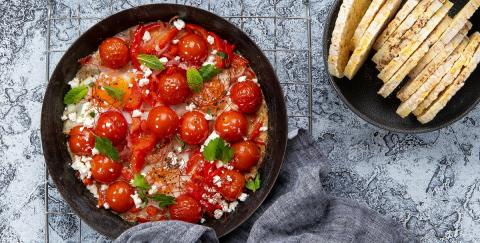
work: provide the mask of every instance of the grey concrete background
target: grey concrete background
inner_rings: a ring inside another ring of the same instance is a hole
[[[312,30],[313,64],[313,135],[318,138],[330,160],[330,172],[324,183],[328,191],[333,195],[355,199],[383,214],[400,222],[421,240],[427,242],[480,242],[480,231],[479,146],[476,142],[480,133],[480,109],[476,109],[463,119],[449,127],[435,132],[419,135],[408,135],[392,133],[373,127],[357,117],[343,105],[329,85],[322,61],[321,36],[326,16],[332,0],[310,2]],[[111,1],[79,0],[57,1],[51,2],[52,10],[50,49],[56,52],[47,52],[47,0],[0,0],[0,204],[0,242],[43,242],[45,233],[45,169],[39,134],[40,114],[43,94],[47,83],[45,65],[49,57],[52,71],[63,52],[78,35],[100,19],[120,10],[141,4],[164,1],[132,0]],[[211,10],[216,13],[225,16],[237,16],[241,14],[252,16],[279,16],[276,21],[270,18],[245,19],[233,18],[230,20],[242,28],[264,49],[307,49],[306,21],[282,17],[305,17],[305,6],[301,0],[210,0],[177,1]],[[276,59],[278,75],[283,83],[289,114],[308,115],[307,55],[305,51],[266,51],[273,63]],[[48,202],[49,212],[48,231],[52,242],[97,242],[109,241],[86,225],[74,214],[57,193],[53,184],[48,182]],[[289,118],[290,129],[308,127],[308,117]]]

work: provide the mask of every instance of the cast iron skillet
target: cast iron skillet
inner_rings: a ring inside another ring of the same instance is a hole
[[[330,75],[330,82],[344,103],[357,115],[368,122],[374,125],[387,130],[404,133],[420,133],[433,131],[449,125],[463,117],[476,106],[480,99],[480,82],[477,81],[480,77],[480,68],[477,68],[470,76],[466,82],[464,87],[451,99],[443,110],[430,122],[423,125],[417,121],[415,117],[411,115],[404,119],[397,115],[395,111],[400,104],[400,100],[395,97],[398,88],[386,100],[376,93],[382,85],[382,81],[377,78],[379,71],[375,68],[375,64],[370,60],[374,52],[373,50],[370,56],[356,75],[352,81],[345,78],[340,79]],[[331,41],[331,36],[340,7],[343,0],[336,0],[331,8],[324,30],[323,37],[323,56],[325,68],[328,66],[328,54]],[[474,25],[470,33],[480,30],[480,14],[479,11],[469,20]],[[465,1],[455,1],[455,9],[451,9],[455,12],[459,10]]]
[[[192,7],[172,4],[152,4],[129,9],[113,15],[103,20],[92,27],[76,40],[63,56],[52,75],[47,88],[42,109],[41,126],[41,132],[44,155],[50,175],[56,185],[58,190],[71,207],[86,223],[99,232],[112,238],[116,237],[133,225],[124,221],[112,212],[96,208],[96,201],[86,189],[84,185],[74,176],[74,172],[70,167],[71,160],[66,148],[66,138],[62,131],[63,123],[60,118],[64,110],[63,97],[69,88],[67,82],[73,78],[79,68],[78,59],[91,53],[97,49],[102,40],[137,24],[159,20],[167,21],[177,15],[187,22],[198,24],[226,39],[237,46],[238,50],[251,62],[251,66],[258,76],[269,111],[269,128],[268,132],[269,140],[264,160],[260,170],[262,181],[262,188],[251,195],[245,203],[241,203],[235,212],[220,220],[207,220],[205,225],[212,227],[220,238],[230,232],[241,224],[253,214],[267,196],[275,182],[281,166],[286,145],[287,137],[287,121],[286,110],[282,90],[275,73],[268,60],[254,42],[244,33],[232,24],[218,16],[206,11]]]

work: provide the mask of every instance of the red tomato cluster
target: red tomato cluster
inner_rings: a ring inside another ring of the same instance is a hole
[[[210,202],[204,196],[214,196],[212,190],[220,193],[226,201],[235,201],[245,189],[245,173],[249,172],[258,162],[261,156],[261,150],[256,140],[262,121],[249,124],[255,117],[263,101],[262,92],[258,84],[254,82],[255,74],[248,65],[248,61],[234,52],[235,46],[197,25],[187,24],[183,30],[179,30],[167,23],[157,22],[138,26],[131,34],[131,39],[114,37],[106,39],[99,47],[100,65],[113,69],[123,69],[130,64],[140,71],[139,54],[147,54],[172,60],[179,55],[181,63],[198,68],[214,50],[218,54],[212,59],[217,68],[227,68],[231,78],[230,98],[236,109],[221,112],[213,123],[207,120],[203,111],[218,104],[228,91],[220,80],[207,81],[199,93],[191,93],[184,68],[180,68],[178,63],[167,62],[165,70],[154,70],[147,85],[132,84],[121,101],[121,106],[116,108],[131,112],[144,108],[148,113],[147,119],[133,118],[130,127],[122,113],[114,108],[100,114],[96,126],[92,129],[78,126],[71,129],[68,140],[70,151],[74,154],[84,156],[92,156],[91,165],[92,178],[99,183],[110,184],[102,198],[117,213],[136,212],[134,201],[131,196],[136,191],[128,182],[144,168],[146,157],[163,143],[167,143],[177,134],[182,141],[192,147],[185,172],[192,177],[185,187],[184,194],[175,199],[176,203],[167,209],[161,209],[151,205],[146,207],[147,218],[137,217],[138,222],[163,219],[168,215],[173,219],[196,223],[201,219],[203,212],[212,215],[216,209],[221,209],[220,204]],[[222,139],[232,144],[233,158],[230,164],[234,169],[217,168],[214,162],[206,161],[202,153],[198,152],[199,145],[203,144],[214,129]],[[121,160],[115,161],[102,154],[92,155],[96,136],[109,139],[119,152]],[[171,107],[185,102],[187,100],[191,101],[199,107],[199,111],[189,111],[180,116]],[[83,65],[91,63],[92,56],[82,60]],[[222,186],[214,182],[214,178],[220,179]],[[245,75],[244,81],[238,78]]]

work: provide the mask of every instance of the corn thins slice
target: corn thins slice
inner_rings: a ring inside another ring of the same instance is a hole
[[[397,110],[397,114],[404,118],[410,114],[425,98],[435,86],[439,83],[442,78],[448,71],[451,66],[460,58],[461,54],[468,43],[468,40],[465,36],[463,40],[460,44],[451,55],[447,58],[445,62],[441,64],[415,92],[405,101],[401,103]]]
[[[329,49],[328,64],[328,69],[331,75],[341,78],[343,77],[344,69],[348,61],[351,51],[351,39],[358,24],[361,18],[364,14],[370,4],[370,0],[344,0],[340,8],[332,35],[331,44]]]
[[[359,43],[361,38],[365,32],[379,10],[382,7],[386,0],[373,0],[357,27],[353,36],[352,43],[352,51]]]
[[[356,47],[345,68],[345,76],[350,79],[357,73],[361,66],[364,62],[376,38],[386,24],[394,14],[397,10],[400,5],[401,0],[387,0],[375,17],[374,19],[362,37],[358,47]]]
[[[470,40],[467,46],[463,52],[461,56],[454,64],[442,79],[415,110],[412,112],[417,116],[421,115],[438,97],[441,92],[449,85],[450,85],[460,72],[463,66],[467,64],[472,57],[474,53],[480,42],[480,33],[476,32],[470,36]]]
[[[385,98],[391,94],[398,86],[404,79],[412,69],[416,66],[419,61],[427,52],[432,45],[438,40],[441,35],[452,21],[450,17],[446,16],[442,21],[422,44],[408,59],[400,68],[381,88],[378,93]]]
[[[373,48],[376,50],[380,49],[382,45],[386,42],[392,33],[394,33],[401,24],[407,17],[418,4],[420,0],[408,0],[405,3],[398,12],[394,19],[390,22],[383,32],[380,35],[375,42]]]
[[[445,31],[437,42],[422,59],[419,63],[409,74],[410,78],[415,78],[435,57],[439,51],[443,48],[443,46],[450,42],[461,29],[468,23],[471,29],[471,23],[468,22],[468,20],[474,13],[478,9],[479,5],[478,0],[470,0],[455,16],[452,22],[447,30]]]
[[[397,96],[402,102],[408,99],[425,81],[444,61],[456,48],[462,41],[466,34],[466,33],[460,33],[448,44],[438,53],[436,59],[434,60],[414,79],[409,80],[406,85],[403,86],[397,94]]]
[[[390,38],[384,46],[382,46],[378,52],[372,58],[373,62],[377,64],[377,69],[381,70],[397,55],[401,48],[407,45],[424,26],[427,22],[442,6],[442,2],[439,0],[434,0],[428,7],[425,12],[423,12],[411,27],[403,33],[404,34],[397,38]]]
[[[450,18],[446,16],[449,10],[453,5],[451,2],[447,2],[427,23],[423,29],[418,33],[408,45],[401,49],[397,57],[393,58],[384,69],[380,72],[378,76],[381,80],[388,81],[395,73],[408,59],[418,48],[430,35],[434,30],[444,31],[448,26],[451,20]],[[437,34],[438,37],[442,34]]]
[[[448,102],[463,86],[466,80],[475,69],[480,61],[480,45],[476,50],[473,56],[468,63],[468,65],[462,69],[460,73],[455,79],[452,84],[451,84],[442,92],[437,100],[421,115],[417,117],[417,120],[423,124],[424,124],[432,120],[445,106]]]

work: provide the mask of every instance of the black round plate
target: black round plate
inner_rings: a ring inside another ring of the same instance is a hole
[[[413,114],[404,119],[397,115],[395,111],[400,104],[400,100],[395,97],[396,91],[386,99],[377,94],[383,82],[377,78],[379,72],[372,61],[370,56],[363,66],[352,80],[345,78],[340,79],[330,75],[330,82],[341,98],[353,112],[368,122],[378,127],[395,132],[408,133],[420,133],[433,131],[449,125],[466,115],[469,111],[473,109],[480,99],[480,82],[476,81],[480,78],[480,69],[478,68],[472,73],[466,82],[464,87],[451,99],[443,110],[430,122],[426,124],[422,124],[416,120]],[[343,0],[336,0],[331,8],[325,27],[323,35],[323,56],[325,68],[327,69],[328,54],[331,41],[331,36],[340,7]],[[478,12],[469,21],[474,25],[470,33],[479,30],[480,16]]]
[[[267,196],[274,184],[282,164],[287,138],[287,122],[286,109],[280,84],[273,69],[268,60],[261,51],[248,36],[232,24],[220,17],[209,12],[197,8],[172,4],[152,4],[129,9],[113,15],[101,21],[92,27],[76,40],[63,56],[52,75],[47,88],[43,103],[41,122],[41,130],[43,149],[46,162],[51,177],[63,197],[75,212],[90,226],[104,235],[114,238],[133,225],[124,221],[120,217],[108,210],[96,208],[96,201],[86,189],[84,185],[75,177],[74,172],[70,167],[71,159],[67,151],[65,135],[62,133],[63,123],[60,118],[64,110],[63,97],[69,88],[67,82],[74,77],[79,68],[78,59],[88,55],[97,49],[102,40],[137,24],[160,20],[167,21],[174,16],[178,16],[187,22],[198,24],[226,39],[237,46],[238,50],[251,62],[251,66],[258,76],[269,111],[269,140],[265,157],[260,169],[262,181],[262,188],[250,196],[246,202],[240,204],[235,212],[220,220],[207,220],[205,225],[213,228],[219,237],[223,236],[237,227],[253,214]]]

